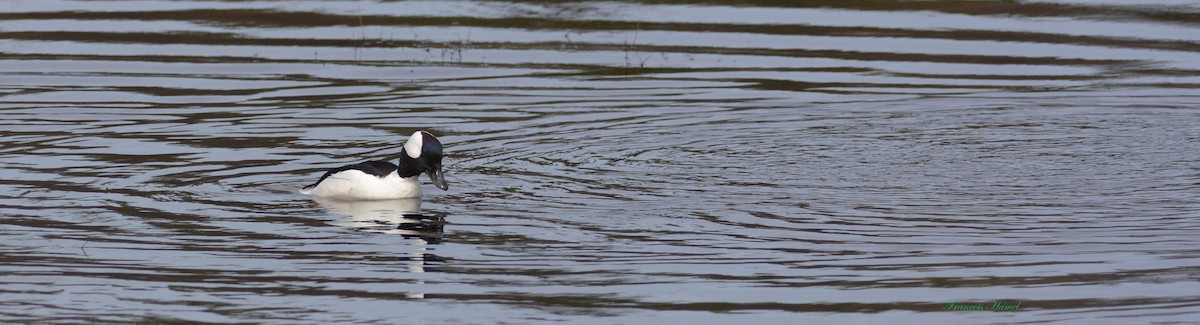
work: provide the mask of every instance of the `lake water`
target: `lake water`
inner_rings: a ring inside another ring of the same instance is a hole
[[[0,1],[0,323],[176,322],[314,324],[679,323],[1101,324],[1194,322],[1200,318],[1200,7],[1191,1],[937,2],[636,1],[602,2],[137,1]],[[425,199],[355,203],[316,201],[294,192],[328,169],[369,159],[395,159],[408,133],[427,129],[446,143],[448,192],[424,183]]]

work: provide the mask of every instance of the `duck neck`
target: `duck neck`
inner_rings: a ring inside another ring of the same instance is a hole
[[[410,158],[402,149],[401,156],[399,159],[397,172],[400,177],[406,178],[419,175],[424,171],[419,167],[419,164],[416,158]]]

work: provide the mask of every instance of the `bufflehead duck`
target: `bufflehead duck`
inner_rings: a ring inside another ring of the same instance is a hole
[[[378,200],[421,197],[421,192],[417,176],[425,172],[434,185],[443,190],[449,190],[442,171],[442,144],[431,134],[424,131],[417,131],[410,137],[401,150],[401,156],[397,165],[384,161],[368,161],[333,169],[327,172],[315,183],[301,189],[300,193],[325,198],[343,200]]]

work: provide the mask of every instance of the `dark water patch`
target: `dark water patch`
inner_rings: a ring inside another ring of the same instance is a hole
[[[127,33],[47,32],[10,32],[0,34],[0,38],[27,40],[167,44],[212,44],[280,46],[353,47],[457,49],[468,45],[470,49],[499,49],[554,50],[565,48],[566,43],[558,42],[532,43],[502,43],[475,41],[468,43],[431,43],[416,41],[380,41],[365,43],[359,40],[267,39],[253,39],[227,34]],[[569,45],[572,51],[637,51],[651,53],[718,53],[730,55],[770,56],[845,59],[849,60],[930,62],[984,64],[1047,65],[1099,65],[1128,65],[1135,61],[1074,59],[1051,57],[909,54],[895,53],[827,50],[792,50],[753,48],[718,48],[612,44],[592,44],[576,42]]]
[[[153,322],[274,323],[518,322],[699,323],[991,323],[1110,321],[1188,322],[1199,312],[1197,300],[1197,143],[1195,40],[1190,6],[993,2],[505,2],[196,2],[80,3],[68,2],[0,2],[0,228],[0,280],[6,300],[0,319],[16,323]],[[426,186],[423,200],[347,203],[311,199],[294,192],[331,168],[373,159],[395,160],[406,136],[419,129],[434,132],[446,146],[447,192]],[[995,303],[1020,304],[1018,311],[953,311],[949,305]]]
[[[799,2],[774,0],[754,0],[731,4],[725,1],[713,0],[676,0],[648,1],[635,0],[621,2],[647,4],[697,5],[748,7],[801,8],[832,9],[896,12],[911,11],[928,11],[985,16],[996,15],[1015,15],[1035,17],[1070,17],[1103,20],[1136,20],[1154,22],[1170,22],[1190,25],[1196,21],[1195,16],[1199,13],[1189,12],[1191,7],[1179,5],[1155,5],[1151,3],[1132,3],[1120,5],[1109,5],[1074,3],[992,1],[940,1],[932,3],[913,3],[901,1],[847,1],[825,0]],[[555,1],[559,3],[580,3],[577,1]]]

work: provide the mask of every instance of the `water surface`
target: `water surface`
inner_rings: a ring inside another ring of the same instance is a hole
[[[0,284],[0,319],[7,323],[171,322],[254,323],[785,323],[1178,323],[1200,318],[1200,110],[1200,8],[1189,2],[1148,0],[1117,5],[1100,1],[1027,2],[659,1],[586,2],[252,1],[0,1]],[[426,186],[424,200],[357,203],[316,201],[293,192],[331,168],[368,159],[394,159],[413,130],[431,130],[446,145],[449,192]],[[1016,311],[946,311],[949,304],[988,305],[1020,303]]]

